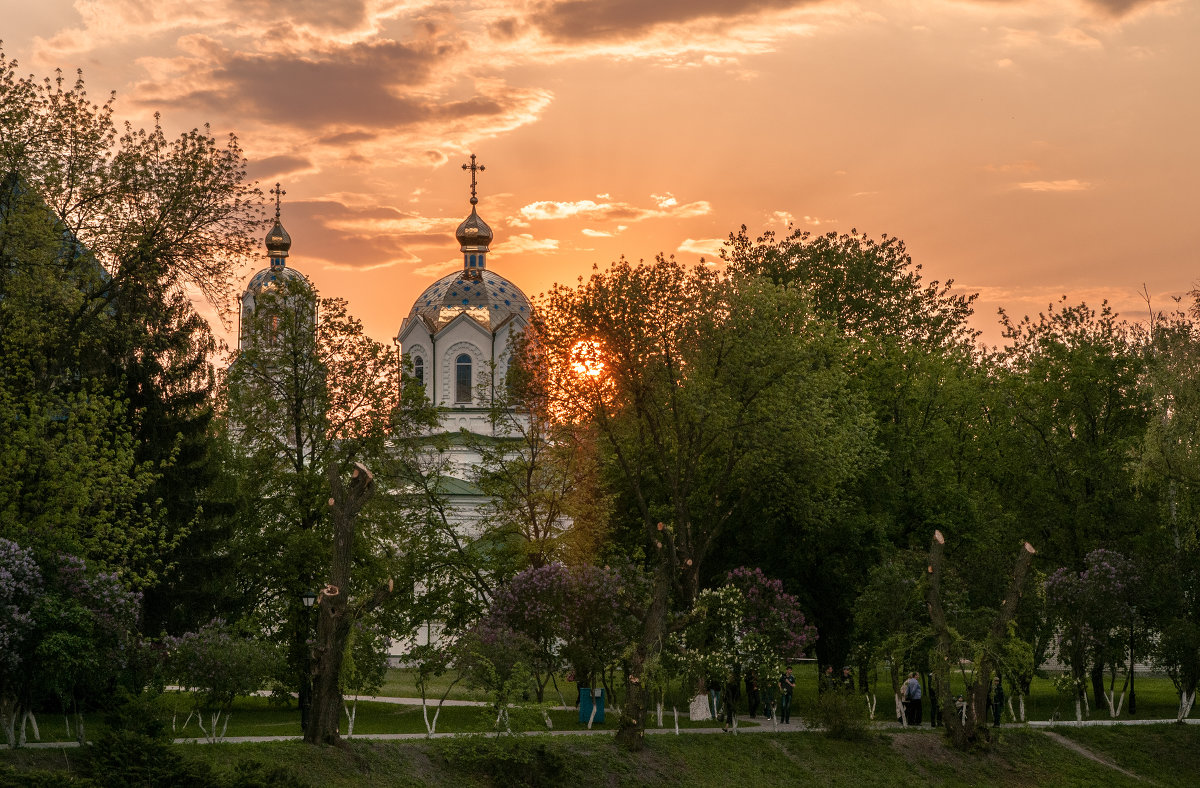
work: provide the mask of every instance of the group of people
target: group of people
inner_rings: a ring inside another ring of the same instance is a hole
[[[790,724],[791,709],[796,683],[793,667],[789,665],[776,682],[777,687],[769,687],[764,700],[757,677],[753,671],[746,671],[744,681],[750,717],[755,718],[761,708],[768,720],[774,719],[777,711],[779,724]],[[902,718],[898,720],[908,726],[921,726],[924,717],[923,706],[924,689],[918,673],[913,671],[901,686]],[[724,730],[728,731],[733,722],[735,707],[740,699],[741,689],[737,676],[732,676],[724,687],[725,703],[721,704],[721,692],[710,688],[710,702],[713,718],[724,717]],[[843,667],[840,675],[836,675],[832,666],[827,666],[821,678],[819,691],[855,692],[854,675],[849,668]],[[1005,702],[1005,696],[1000,678],[995,676],[988,694],[986,716],[992,718],[994,726],[999,727]],[[937,727],[944,723],[931,676],[929,682],[931,726]],[[967,702],[961,694],[954,698],[955,711],[965,720]],[[774,700],[776,696],[778,700],[777,708]]]
[[[765,694],[760,686],[758,678],[753,671],[746,671],[744,682],[750,717],[756,718],[761,708],[767,720],[778,719],[779,724],[790,724],[792,703],[796,685],[794,668],[788,665],[773,686],[768,686]],[[714,717],[723,716],[725,731],[733,724],[734,709],[740,697],[739,683],[734,676],[724,687],[724,715],[718,715],[721,693],[710,689],[710,706]],[[853,692],[855,687],[853,674],[849,668],[843,668],[840,675],[835,674],[833,667],[829,666],[821,677],[820,690]]]
[[[843,667],[841,671],[840,675],[835,674],[833,666],[826,666],[819,685],[819,691],[823,692],[832,690],[839,691],[854,692],[855,690],[853,674],[849,667]]]
[[[750,717],[755,718],[761,710],[769,721],[778,716],[779,724],[790,724],[791,703],[796,684],[793,667],[789,665],[779,677],[774,686],[768,686],[766,692],[763,692],[756,674],[749,670],[745,673],[744,682]],[[711,683],[709,693],[710,707],[714,718],[723,718],[723,729],[728,731],[733,723],[734,711],[740,699],[740,683],[735,675],[725,684],[722,692],[713,689]],[[723,693],[725,703],[720,702]]]
[[[903,723],[909,726],[921,726],[923,718],[922,697],[922,686],[917,673],[913,671],[901,687]],[[994,728],[1000,726],[1006,698],[1000,677],[996,676],[992,680],[987,697],[987,706],[984,719],[991,717]],[[929,683],[930,699],[930,717],[931,727],[937,727],[944,724],[941,707],[938,703],[931,674]],[[965,722],[967,711],[967,701],[961,693],[954,697],[954,709]]]

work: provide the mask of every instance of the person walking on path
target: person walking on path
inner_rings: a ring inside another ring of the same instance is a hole
[[[993,680],[990,692],[988,698],[988,707],[991,711],[993,719],[993,727],[999,727],[1001,723],[1002,713],[1005,701],[1005,697],[1000,676],[995,676]]]
[[[784,674],[782,674],[779,680],[780,698],[780,722],[783,724],[790,724],[790,709],[793,693],[795,686],[795,679],[792,666],[788,665]]]
[[[916,672],[912,672],[904,685],[903,694],[906,722],[908,726],[920,726],[923,718],[921,685]]]
[[[747,670],[745,677],[745,684],[749,710],[749,717],[755,718],[759,707],[760,697],[756,674],[751,670]]]

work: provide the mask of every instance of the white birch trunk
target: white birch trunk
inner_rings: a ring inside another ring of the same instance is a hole
[[[870,721],[874,721],[877,707],[877,696],[870,693],[864,693]]]
[[[543,708],[542,712],[543,714],[544,721],[548,730],[552,730],[553,726],[551,718],[547,710]]]
[[[587,729],[591,730],[597,711],[597,706],[594,695],[592,699],[592,704],[591,713],[588,720]]]
[[[1023,693],[1018,696],[1019,702],[1020,716],[1020,720],[1022,723],[1026,722],[1025,697]]]
[[[657,727],[663,727],[663,704],[661,700],[656,703],[657,721]]]
[[[422,706],[423,718],[427,731],[427,738],[431,738],[436,731],[436,725],[442,706],[440,702],[436,709],[431,723],[428,714],[428,705],[422,697]]]
[[[35,714],[32,709],[25,712],[25,718],[23,724],[22,735],[23,739],[25,735],[24,730],[25,723],[31,726],[33,731],[33,737],[35,741],[40,741],[40,731]]]
[[[673,706],[674,718],[674,723],[675,735],[679,735],[680,733],[678,721],[678,712],[677,707]]]
[[[1177,721],[1180,722],[1188,718],[1196,697],[1196,689],[1190,693],[1184,692],[1180,693],[1180,703]]]
[[[1081,723],[1083,718],[1082,717],[1082,711],[1081,702],[1077,694],[1075,702],[1075,715],[1077,723]]]

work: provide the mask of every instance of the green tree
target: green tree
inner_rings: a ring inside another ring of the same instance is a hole
[[[301,278],[286,279],[276,290],[260,294],[255,311],[243,319],[245,339],[225,377],[221,407],[229,448],[225,454],[232,504],[243,519],[234,541],[246,597],[253,601],[252,614],[258,626],[280,634],[289,643],[286,672],[278,677],[284,685],[297,688],[306,726],[311,698],[311,616],[301,603],[302,593],[326,586],[333,561],[332,481],[349,475],[357,462],[384,469],[393,461],[386,444],[397,413],[398,384],[394,354],[364,334],[361,323],[347,313],[344,300],[322,298]],[[376,494],[366,505],[349,553],[355,585],[338,591],[349,596],[368,596],[395,571],[396,498]]]
[[[762,446],[784,447],[811,486],[833,488],[859,472],[871,429],[859,399],[849,392],[838,339],[808,310],[805,298],[756,277],[724,276],[706,267],[690,269],[661,257],[652,265],[619,262],[575,288],[560,286],[551,291],[535,317],[532,341],[544,350],[551,374],[553,411],[566,421],[594,426],[613,493],[630,508],[619,539],[632,551],[645,555],[654,580],[643,628],[628,664],[626,697],[619,737],[627,746],[641,747],[648,697],[639,682],[644,667],[661,646],[670,608],[689,610],[703,583],[702,565],[745,501],[745,491],[762,480],[764,470],[774,459]]]
[[[1187,313],[1156,317],[1152,322],[1147,381],[1152,398],[1152,417],[1148,420],[1145,438],[1136,455],[1139,487],[1158,491],[1161,514],[1154,529],[1147,529],[1153,541],[1143,551],[1142,565],[1148,584],[1143,610],[1150,625],[1157,629],[1152,655],[1156,664],[1170,676],[1180,697],[1178,719],[1186,719],[1192,709],[1200,679],[1200,475],[1197,471],[1197,438],[1200,428],[1200,290],[1196,290]]]
[[[756,565],[796,589],[822,635],[815,648],[819,666],[840,669],[851,656],[856,599],[868,583],[867,570],[892,551],[922,546],[933,528],[943,525],[953,534],[977,533],[1000,519],[992,483],[979,470],[987,464],[988,377],[974,345],[978,333],[969,324],[976,295],[956,293],[951,282],[926,282],[900,239],[885,235],[877,240],[857,232],[814,235],[799,229],[780,239],[770,231],[753,240],[744,228],[731,236],[722,256],[739,272],[761,276],[807,296],[816,315],[831,323],[848,344],[847,364],[856,390],[874,415],[874,446],[869,469],[843,488],[812,488],[796,477],[807,470],[789,461],[784,446],[764,472],[779,482],[753,487],[748,519],[730,530],[721,551],[727,566]],[[872,666],[860,661],[858,672],[863,676]]]
[[[1153,417],[1146,372],[1145,334],[1138,328],[1119,320],[1106,303],[1097,311],[1084,304],[1070,305],[1064,300],[1036,318],[1014,321],[1002,314],[1006,346],[997,354],[995,368],[1000,394],[994,419],[1004,425],[1001,455],[993,466],[997,487],[1006,496],[1011,515],[1023,523],[1038,544],[1044,567],[1083,570],[1086,554],[1100,547],[1136,556],[1156,529],[1146,526],[1159,520],[1158,488],[1136,485],[1136,465],[1129,460],[1143,443]],[[1095,706],[1103,704],[1104,660],[1094,662],[1091,675]],[[1038,640],[1045,642],[1045,629]]]
[[[137,517],[118,513],[110,527],[117,543],[140,543],[142,554],[127,562],[90,554],[88,560],[104,560],[128,582],[147,589],[148,625],[182,627],[188,622],[171,619],[171,612],[214,606],[214,600],[198,600],[193,589],[220,564],[189,558],[198,553],[220,553],[215,544],[223,536],[209,519],[207,503],[212,334],[191,306],[190,293],[200,291],[219,309],[227,306],[237,267],[254,242],[261,216],[259,193],[245,181],[244,160],[234,137],[220,143],[207,129],[187,131],[171,141],[157,121],[153,129],[117,128],[114,96],[96,105],[81,79],[20,77],[17,63],[0,53],[0,174],[4,179],[0,207],[0,295],[5,303],[5,359],[26,358],[1,382],[15,412],[70,414],[74,407],[62,404],[74,396],[87,403],[94,420],[103,409],[109,434],[92,436],[116,446],[111,489]],[[63,452],[63,462],[30,467],[30,476],[69,472],[70,453]],[[72,452],[86,461],[105,449],[73,445]],[[90,490],[74,497],[88,502]],[[53,422],[39,429],[54,434]]]

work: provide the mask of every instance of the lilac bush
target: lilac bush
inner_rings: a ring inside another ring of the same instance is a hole
[[[17,672],[22,661],[22,653],[34,624],[31,611],[35,600],[43,591],[42,576],[31,551],[10,540],[0,538],[0,694],[4,694],[8,685]]]
[[[277,654],[269,644],[236,633],[219,618],[193,632],[189,632],[177,637],[166,637],[163,642],[167,652],[167,674],[185,691],[191,694],[192,704],[188,719],[194,714],[199,718],[202,732],[213,741],[223,735],[224,729],[218,735],[217,728],[223,715],[227,727],[229,714],[236,698],[247,696],[262,688],[274,671]],[[210,715],[211,727],[205,731],[204,717]]]
[[[1085,569],[1078,573],[1064,566],[1056,570],[1044,582],[1048,613],[1057,628],[1058,657],[1069,666],[1076,704],[1076,718],[1082,720],[1082,706],[1086,702],[1085,679],[1092,664],[1099,660],[1114,664],[1125,660],[1124,643],[1132,610],[1130,603],[1130,590],[1139,580],[1131,561],[1119,553],[1104,549],[1097,549],[1085,556]]]
[[[4,710],[6,736],[11,746],[18,746],[29,711],[20,700],[43,692],[59,699],[65,712],[75,711],[78,738],[85,735],[79,710],[81,699],[107,694],[137,653],[140,595],[125,588],[116,575],[92,572],[81,558],[59,553],[39,568],[32,551],[0,538],[0,668],[0,706]]]
[[[588,565],[567,567],[559,562],[523,571],[515,576],[497,593],[490,611],[481,624],[480,632],[494,639],[503,637],[505,643],[524,644],[520,661],[532,672],[538,701],[543,701],[545,688],[557,673],[569,666],[577,673],[580,682],[603,681],[605,674],[630,641],[636,629],[641,583],[636,572]]]

